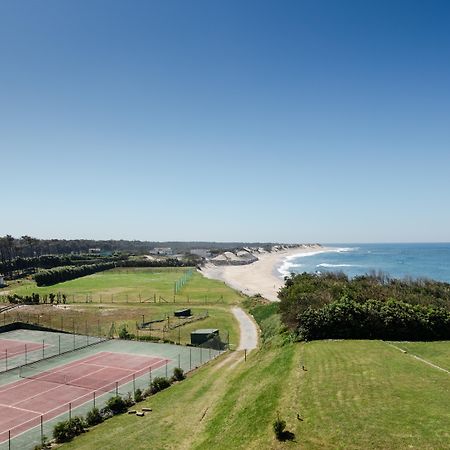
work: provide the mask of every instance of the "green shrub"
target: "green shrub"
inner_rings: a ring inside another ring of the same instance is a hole
[[[44,436],[43,435],[41,444],[35,445],[33,449],[34,450],[47,450],[51,449],[51,445],[46,436]]]
[[[185,377],[183,369],[176,367],[173,371],[173,375],[172,380],[175,381],[181,381],[186,378]]]
[[[156,377],[153,381],[150,386],[150,390],[151,394],[155,394],[158,392],[170,387],[171,383],[170,382],[167,378],[163,377]]]
[[[124,323],[119,330],[119,331],[118,335],[120,339],[129,339],[131,338],[131,334],[129,333],[126,325]]]
[[[135,390],[134,395],[134,400],[137,404],[137,402],[141,402],[144,399],[142,390],[138,388],[138,389]]]
[[[98,408],[94,407],[89,411],[88,412],[86,416],[86,422],[88,426],[94,426],[104,421],[103,417]]]
[[[84,432],[85,427],[86,425],[84,421],[81,417],[75,417],[66,421],[58,422],[55,426],[53,432],[53,436],[57,443],[61,443],[70,441],[74,437]]]
[[[135,401],[134,403],[133,397],[131,393],[132,392],[127,392],[127,393],[123,398],[123,400],[126,406],[129,407],[133,405],[134,405]]]
[[[117,396],[112,397],[107,401],[105,410],[106,409],[108,410],[114,415],[123,413],[127,410],[127,406],[124,400],[118,395],[115,395]]]
[[[286,422],[280,418],[278,414],[276,419],[273,423],[273,429],[277,440],[284,440],[284,434],[286,426]]]

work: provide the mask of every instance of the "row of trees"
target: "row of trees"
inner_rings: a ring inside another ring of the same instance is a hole
[[[78,266],[64,266],[38,272],[34,277],[36,282],[37,286],[47,286],[55,284],[88,275],[98,272],[114,268],[116,264],[113,262],[107,262],[105,263],[93,264]]]
[[[87,254],[82,254],[80,255],[43,255],[35,257],[16,257],[10,260],[0,261],[0,273],[7,274],[11,277],[15,273],[24,273],[38,269],[49,269],[60,266],[93,264],[95,263],[121,261],[127,257],[123,256],[119,256],[103,257],[99,255]]]
[[[405,280],[391,279],[384,274],[362,276],[350,279],[342,273],[312,274],[304,273],[287,278],[285,285],[279,292],[279,309],[283,323],[292,331],[297,332],[300,339],[348,338],[371,338],[421,340],[446,339],[450,338],[450,284],[429,280]]]
[[[227,243],[213,242],[181,242],[177,241],[169,242],[129,240],[103,240],[81,239],[68,240],[62,239],[39,239],[25,235],[18,238],[9,235],[4,236],[0,236],[0,261],[9,260],[19,256],[22,257],[29,257],[52,254],[86,253],[90,248],[100,248],[104,251],[111,252],[127,252],[135,254],[145,254],[155,247],[171,247],[175,252],[185,253],[192,249],[204,248],[207,249],[217,249],[221,251],[237,248],[244,246],[263,247],[269,248],[273,245],[270,243],[254,243],[232,242]]]

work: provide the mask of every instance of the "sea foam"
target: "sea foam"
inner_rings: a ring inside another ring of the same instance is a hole
[[[292,273],[291,269],[297,267],[302,267],[303,265],[292,261],[298,258],[312,256],[323,253],[330,253],[335,252],[340,253],[353,251],[358,250],[358,247],[341,247],[339,248],[329,248],[296,254],[286,257],[283,261],[281,265],[277,269],[279,273],[283,278],[290,275]],[[328,266],[322,265],[323,268]],[[345,264],[341,267],[346,266]],[[335,266],[338,267],[338,265]]]

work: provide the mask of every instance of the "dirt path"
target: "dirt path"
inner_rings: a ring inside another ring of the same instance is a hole
[[[255,323],[251,317],[241,308],[237,307],[233,307],[231,310],[233,314],[239,322],[240,332],[240,342],[237,350],[245,350],[250,351],[257,348],[258,342],[258,329]]]

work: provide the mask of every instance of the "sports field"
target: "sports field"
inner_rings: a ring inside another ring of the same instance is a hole
[[[125,394],[139,388],[144,390],[155,376],[170,376],[175,367],[181,367],[186,372],[201,365],[220,353],[213,350],[172,345],[113,340],[114,341],[100,341],[80,349],[70,351],[23,365],[0,375],[0,448],[23,449],[31,448],[36,444],[40,443],[42,435],[51,436],[52,428],[57,421],[85,413],[94,406],[102,407],[108,398],[116,393]],[[38,346],[30,352],[42,352],[42,336],[48,342],[59,342],[59,338],[48,332],[24,330],[14,330],[15,341],[11,339],[11,333],[5,333],[5,339],[0,340],[0,347],[12,344],[25,342]]]
[[[96,303],[168,302],[179,302],[207,304],[222,303],[228,304],[239,302],[242,297],[234,290],[230,288],[220,281],[205,278],[195,270],[184,286],[174,295],[175,284],[184,277],[192,269],[184,268],[117,268],[46,287],[37,287],[34,281],[27,279],[21,280],[8,286],[8,292],[23,295],[29,295],[34,292],[41,295],[59,292],[66,295],[68,302],[83,302],[90,301]]]

